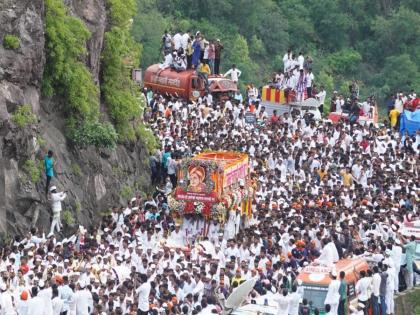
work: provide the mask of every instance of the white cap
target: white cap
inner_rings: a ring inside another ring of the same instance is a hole
[[[57,187],[55,186],[51,186],[49,190],[51,191],[49,192],[51,192],[57,189]]]

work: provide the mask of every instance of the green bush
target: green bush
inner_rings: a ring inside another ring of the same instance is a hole
[[[136,0],[123,0],[125,1],[117,0],[107,0],[107,4],[109,11],[109,15],[112,26],[121,26],[126,24],[129,20],[135,14],[136,10]]]
[[[123,199],[127,199],[132,197],[133,192],[130,186],[126,185],[124,185],[121,189],[120,194]]]
[[[5,35],[3,39],[3,46],[7,49],[14,50],[20,47],[20,40],[17,36],[9,34],[7,35]]]
[[[83,61],[86,56],[86,43],[91,35],[88,29],[81,19],[68,15],[68,9],[62,0],[46,0],[46,44],[47,60],[44,72],[43,87],[43,92],[45,96],[60,95],[66,99],[65,111],[68,116],[67,134],[74,143],[82,146],[93,145],[98,147],[115,148],[117,137],[114,127],[110,124],[99,122],[99,88],[94,84],[92,76],[88,68]]]
[[[64,223],[69,226],[73,226],[75,224],[75,220],[76,221],[72,212],[70,209],[65,209],[62,214],[62,218]]]
[[[76,177],[80,177],[82,174],[82,172],[80,166],[76,163],[72,163],[71,166],[71,170],[72,174],[76,176]]]
[[[140,46],[133,39],[130,33],[131,24],[126,23],[134,16],[136,11],[135,0],[112,0],[107,2],[108,6],[108,13],[112,27],[109,31],[105,33],[104,46],[104,50],[102,54],[103,70],[103,83],[101,87],[105,102],[121,141],[135,141],[135,131],[132,123],[141,116],[144,105],[139,99],[141,93],[137,84],[131,80],[130,73],[130,68],[138,67],[140,56]]]
[[[159,143],[157,139],[153,133],[150,129],[146,128],[144,124],[139,124],[136,129],[136,133],[139,138],[141,139],[145,146],[149,154],[153,154],[155,150],[159,147]]]
[[[23,128],[29,125],[31,125],[37,123],[37,118],[32,112],[32,108],[28,105],[20,105],[15,111],[12,115],[11,118],[12,122],[20,128]]]
[[[50,96],[57,94],[62,95],[66,98],[68,106],[66,109],[72,115],[78,114],[82,117],[96,115],[99,109],[98,94],[98,90],[86,65],[82,61],[86,54],[86,41],[90,38],[91,34],[81,19],[68,15],[68,10],[62,0],[45,0],[46,12],[46,46],[47,60],[44,72],[43,89],[45,95]]]
[[[43,167],[41,161],[36,162],[32,160],[26,160],[23,166],[23,171],[29,176],[29,180],[33,183],[38,183],[41,177]]]
[[[37,142],[41,149],[46,149],[46,141],[43,137],[39,136],[37,138]]]
[[[67,127],[70,133],[70,137],[77,145],[82,146],[86,146],[93,145],[97,147],[101,147],[111,149],[115,148],[118,139],[118,135],[115,130],[113,126],[109,123],[105,122],[93,121],[87,120],[81,123],[77,123],[76,124],[74,120],[70,120]]]
[[[75,206],[75,208],[76,214],[81,213],[82,207],[80,202],[78,201],[76,201]]]

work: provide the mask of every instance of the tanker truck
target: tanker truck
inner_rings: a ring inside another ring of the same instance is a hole
[[[163,70],[159,68],[159,64],[154,64],[147,68],[144,75],[144,86],[159,94],[178,97],[188,100],[194,101],[205,95],[205,83],[203,79],[199,77],[195,71],[191,69],[179,72],[169,68]],[[231,80],[219,75],[211,75],[208,77],[209,91],[216,100],[227,98],[233,95],[237,90],[236,84]]]

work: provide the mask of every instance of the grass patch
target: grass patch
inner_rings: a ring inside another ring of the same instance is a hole
[[[77,163],[72,163],[71,166],[71,170],[72,174],[76,176],[76,177],[80,177],[82,175],[82,171],[80,167]]]
[[[76,201],[75,206],[75,210],[76,214],[80,214],[82,209],[81,203],[78,201]]]
[[[18,106],[18,107],[13,114],[12,113],[11,119],[14,124],[20,128],[23,128],[29,125],[31,125],[37,123],[37,118],[33,113],[31,107],[28,105],[20,105],[22,106]]]
[[[148,154],[153,154],[154,152],[159,146],[158,142],[156,138],[151,129],[147,128],[144,124],[139,124],[136,129],[136,134],[139,139],[141,139],[145,146],[147,151],[148,151]]]
[[[4,36],[3,40],[3,44],[4,48],[11,50],[14,50],[20,47],[20,41],[19,37],[16,36],[11,34],[8,34]]]
[[[41,161],[26,160],[23,166],[23,170],[29,178],[28,178],[32,183],[36,183],[40,180],[43,168]]]
[[[45,139],[43,137],[39,136],[37,138],[37,142],[40,147],[40,148],[45,150],[47,146],[45,145],[47,144]]]
[[[62,214],[62,218],[64,223],[69,226],[73,226],[75,223],[75,219],[73,214],[71,210],[69,209],[65,209]]]
[[[132,197],[133,191],[131,187],[127,185],[125,185],[121,188],[120,195],[123,199],[127,199]]]

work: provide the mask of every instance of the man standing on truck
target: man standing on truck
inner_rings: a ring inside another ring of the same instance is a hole
[[[216,39],[216,41],[214,45],[215,54],[214,65],[214,74],[219,74],[220,72],[220,68],[221,52],[223,49],[224,48],[220,41],[220,39]]]
[[[209,92],[209,88],[208,77],[210,74],[210,69],[209,65],[204,62],[201,62],[201,60],[197,69],[197,73],[199,77],[200,77],[204,80],[205,84],[205,89],[208,94]]]
[[[231,76],[231,80],[236,84],[237,84],[238,80],[241,75],[242,72],[238,69],[237,69],[235,64],[232,64],[232,68],[225,73],[224,76],[225,77],[229,75]]]

